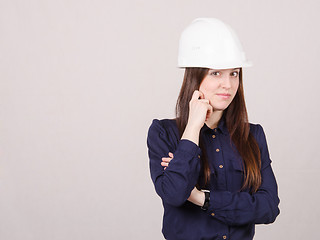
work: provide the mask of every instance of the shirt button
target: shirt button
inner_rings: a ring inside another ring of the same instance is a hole
[[[215,127],[214,132],[217,132],[217,129]]]
[[[198,155],[199,160],[200,159],[200,155]]]
[[[227,236],[225,235],[224,234],[223,239],[227,239]]]
[[[217,147],[216,152],[219,152],[221,150],[218,148]]]
[[[213,213],[211,213],[211,216],[215,216],[215,214]]]
[[[212,138],[216,138],[216,135],[212,135]]]
[[[220,166],[218,167],[222,169],[223,167],[223,165],[218,165]]]

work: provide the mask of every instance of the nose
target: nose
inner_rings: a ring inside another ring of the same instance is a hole
[[[221,80],[222,82],[221,81],[221,86],[226,89],[230,89],[231,87],[231,81],[230,76],[226,74]]]

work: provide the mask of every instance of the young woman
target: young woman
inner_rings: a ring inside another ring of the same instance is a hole
[[[272,169],[265,135],[261,125],[249,123],[245,104],[242,77],[242,67],[246,67],[251,65],[246,59],[238,38],[230,27],[217,19],[200,18],[193,21],[182,33],[179,46],[179,67],[185,67],[184,81],[181,88],[176,107],[176,119],[153,120],[149,129],[147,142],[149,151],[151,177],[157,193],[162,199],[164,210],[162,233],[166,239],[171,240],[229,239],[236,240],[246,240],[253,239],[256,224],[266,224],[274,222],[279,213],[277,185]]]

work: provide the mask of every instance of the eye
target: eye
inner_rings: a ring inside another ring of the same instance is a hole
[[[233,73],[232,71],[230,75],[233,77],[238,77],[239,73],[238,71],[233,71]]]
[[[221,75],[220,74],[220,72],[216,71],[214,71],[210,73],[210,75],[217,76]]]

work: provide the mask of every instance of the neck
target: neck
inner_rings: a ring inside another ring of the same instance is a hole
[[[205,121],[206,125],[210,128],[213,129],[217,127],[218,125],[218,123],[222,116],[223,112],[224,111],[213,111],[209,118]]]

